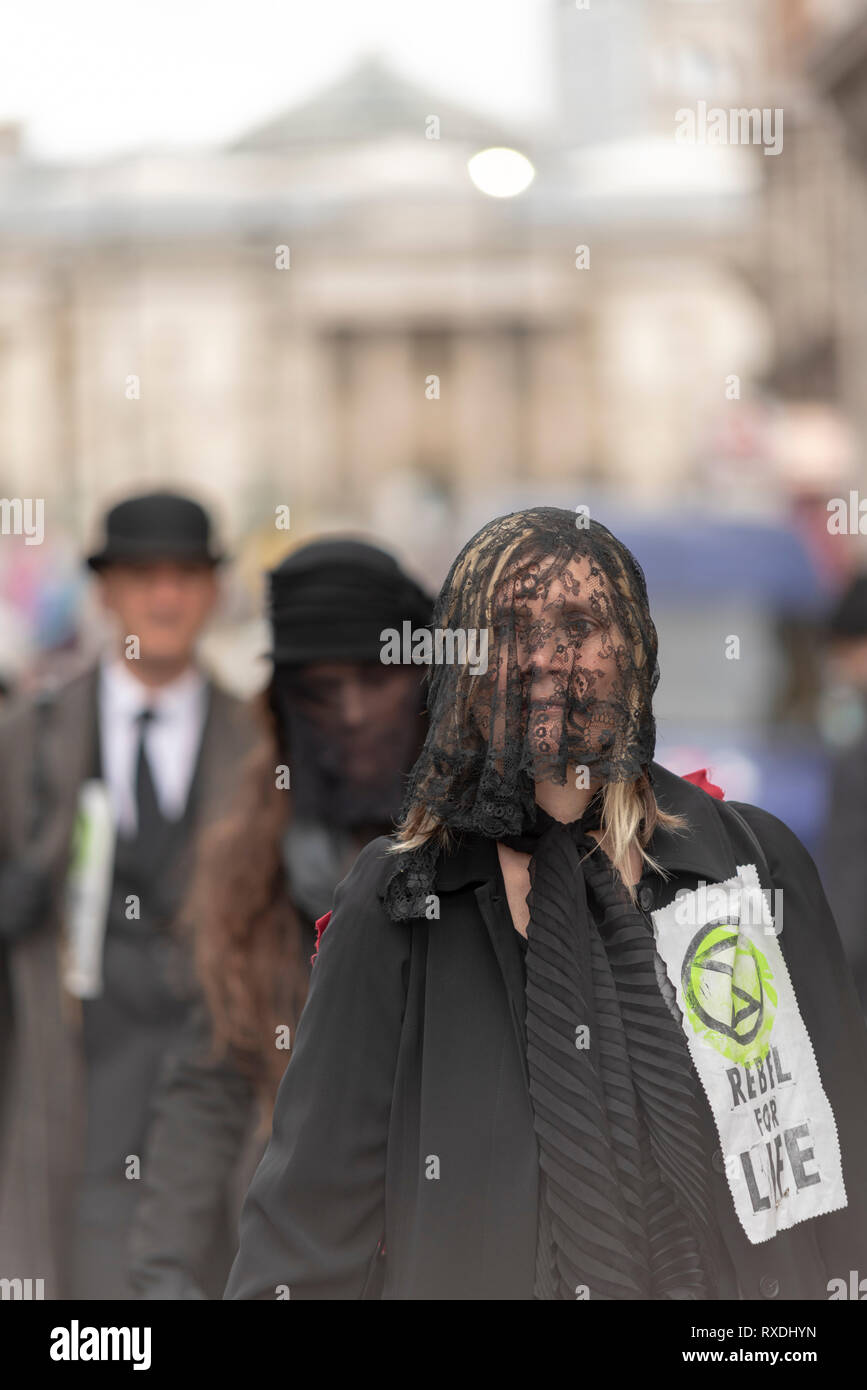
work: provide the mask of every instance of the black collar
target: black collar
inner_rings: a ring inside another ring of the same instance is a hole
[[[735,866],[722,823],[709,794],[655,762],[651,766],[653,787],[662,810],[683,815],[689,828],[678,832],[658,825],[647,849],[666,871],[694,873],[710,882],[725,881],[734,871]],[[457,837],[453,849],[439,856],[433,888],[450,891],[475,883],[493,880],[497,872],[496,841],[472,832]]]

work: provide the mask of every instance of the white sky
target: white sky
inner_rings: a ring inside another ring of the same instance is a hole
[[[0,121],[17,120],[23,123],[28,151],[42,159],[95,158],[144,147],[166,148],[218,144],[311,94],[365,53],[380,52],[399,70],[457,101],[519,122],[545,113],[550,0],[136,0],[0,0]]]

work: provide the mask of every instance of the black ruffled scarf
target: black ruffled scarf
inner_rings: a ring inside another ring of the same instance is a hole
[[[605,854],[587,832],[600,826],[601,795],[595,795],[581,820],[563,825],[537,806],[535,822],[517,835],[500,837],[506,846],[531,854],[526,966],[526,1019],[530,1090],[540,1157],[540,1211],[535,1283],[535,1298],[616,1300],[705,1299],[716,1297],[717,1250],[706,1146],[700,1111],[702,1099],[683,1033],[660,992],[652,931]]]

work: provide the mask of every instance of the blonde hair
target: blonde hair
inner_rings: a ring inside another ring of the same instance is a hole
[[[638,850],[642,863],[666,879],[670,875],[645,849],[658,825],[673,831],[688,829],[688,823],[683,816],[660,809],[646,774],[631,782],[611,782],[604,785],[601,821],[602,833],[599,843],[620,875],[632,901],[636,900],[636,887],[631,882],[630,862],[633,848]],[[451,832],[448,826],[422,804],[416,802],[405,817],[388,852],[397,854],[417,849],[433,840],[445,851],[451,846]]]

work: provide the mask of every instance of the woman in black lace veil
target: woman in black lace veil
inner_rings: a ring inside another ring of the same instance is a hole
[[[651,700],[659,679],[657,644],[643,573],[629,551],[597,521],[552,508],[540,508],[496,519],[471,540],[453,564],[435,610],[434,627],[487,631],[487,672],[474,676],[457,664],[433,667],[429,693],[430,729],[412,776],[385,901],[395,921],[420,914],[431,891],[435,858],[456,831],[494,838],[519,931],[525,897],[528,1054],[542,1177],[536,1298],[574,1297],[578,1286],[600,1298],[707,1297],[715,1273],[714,1236],[707,1228],[701,1154],[693,1139],[687,1156],[677,1151],[694,1124],[698,1097],[678,1027],[658,989],[652,936],[633,903],[642,861],[654,864],[645,847],[662,814],[654,798],[650,769],[656,736]],[[629,1058],[651,1040],[661,1050],[673,1046],[671,1063],[689,1094],[670,1093]],[[594,1018],[587,1048],[576,1050],[574,1031]]]

